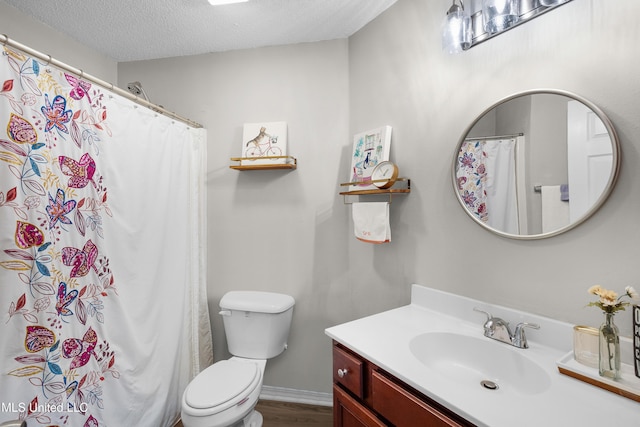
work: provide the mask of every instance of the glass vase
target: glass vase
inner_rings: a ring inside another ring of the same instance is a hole
[[[614,321],[614,313],[605,313],[605,322],[599,327],[599,376],[617,380],[620,376],[620,355],[619,330]]]

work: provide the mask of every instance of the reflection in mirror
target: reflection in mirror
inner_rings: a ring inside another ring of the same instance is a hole
[[[587,100],[566,92],[553,90],[536,90],[514,95],[498,102],[485,111],[465,132],[456,149],[453,167],[453,179],[457,197],[464,209],[477,223],[502,236],[519,239],[537,239],[553,236],[571,229],[591,216],[604,202],[614,186],[619,167],[619,141],[611,123],[601,110]]]

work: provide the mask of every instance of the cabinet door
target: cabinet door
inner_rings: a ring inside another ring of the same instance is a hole
[[[427,426],[432,427],[461,427],[469,424],[460,423],[442,411],[434,407],[404,388],[400,385],[375,370],[372,374],[372,406],[374,410],[387,420],[397,427]]]
[[[334,427],[387,427],[377,417],[338,386],[334,385],[333,389],[334,405],[333,409],[334,421]]]

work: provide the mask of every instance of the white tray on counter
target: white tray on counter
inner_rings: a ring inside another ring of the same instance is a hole
[[[640,378],[636,377],[634,371],[634,366],[627,364],[621,364],[621,378],[617,380],[610,379],[599,376],[598,370],[577,362],[574,358],[573,352],[569,352],[557,362],[558,369],[561,373],[588,383],[633,400],[640,402]]]

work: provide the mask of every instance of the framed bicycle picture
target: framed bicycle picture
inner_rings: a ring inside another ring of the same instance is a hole
[[[392,130],[391,126],[385,126],[365,132],[359,133],[354,136],[349,182],[363,182],[363,184],[356,184],[349,187],[350,191],[361,190],[378,189],[375,185],[371,184],[371,175],[374,169],[380,162],[389,160],[391,137]]]
[[[287,164],[288,159],[283,156],[287,156],[287,122],[261,122],[259,123],[248,123],[244,124],[243,131],[241,165]]]

